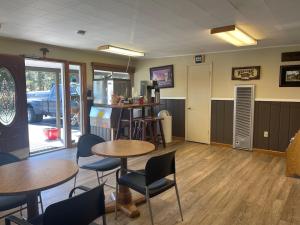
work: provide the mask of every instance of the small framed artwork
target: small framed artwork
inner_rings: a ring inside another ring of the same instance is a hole
[[[232,70],[232,80],[246,80],[244,81],[251,80],[260,79],[260,66],[249,66],[247,67],[233,67]]]
[[[282,65],[280,68],[279,86],[282,87],[300,87],[300,65]]]
[[[173,88],[174,86],[174,80],[173,65],[165,65],[167,66],[154,67],[150,68],[150,80],[156,80],[158,83],[159,88]]]

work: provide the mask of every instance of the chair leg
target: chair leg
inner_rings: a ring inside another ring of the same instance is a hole
[[[146,189],[146,198],[149,211],[151,222],[152,225],[154,225],[152,211],[150,200],[149,192],[149,188],[147,186]]]
[[[119,186],[118,188],[118,183],[116,180],[116,189],[115,204],[115,221],[117,218],[117,214],[118,208],[117,207],[118,197],[118,193],[119,189],[118,191]]]
[[[43,204],[41,192],[39,194],[40,201],[40,205],[42,214],[44,213],[44,209]]]
[[[74,189],[76,187],[77,177],[77,173],[74,178]]]
[[[106,217],[105,213],[102,217],[103,223],[103,225],[106,225]]]
[[[23,217],[23,206],[20,206],[20,215],[22,219]]]
[[[177,184],[178,183],[175,183],[175,187],[177,199],[180,212],[181,218],[182,222],[183,220],[183,216],[181,206],[179,195]]]
[[[97,170],[96,172],[97,176],[98,184],[101,185],[100,178]]]
[[[101,183],[104,183],[103,176],[104,176],[104,172],[102,170],[101,177]]]
[[[5,218],[5,225],[11,225],[11,221],[7,218]]]

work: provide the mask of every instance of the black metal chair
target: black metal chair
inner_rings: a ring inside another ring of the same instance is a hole
[[[22,217],[23,215],[21,211],[27,207],[22,207],[27,203],[27,199],[26,195],[10,195],[6,196],[0,196],[0,212],[14,209],[20,206],[20,209],[16,210],[13,211],[0,217],[0,219],[4,218],[5,216],[13,214],[19,211]],[[17,157],[13,155],[8,153],[0,152],[0,166],[20,161],[21,160]],[[42,200],[41,193],[39,193],[40,202],[42,213],[43,211],[43,205]]]
[[[10,216],[5,219],[5,224],[10,225],[12,221],[14,224],[25,225],[73,225],[78,224],[83,225],[96,224],[91,222],[102,216],[103,224],[106,225],[105,208],[105,197],[103,188],[103,184],[92,189],[81,186],[75,188],[70,192],[69,199],[64,200],[53,204],[46,208],[45,213],[37,217],[27,221],[23,219],[18,218],[14,216]],[[72,197],[75,189],[80,189],[86,191],[73,197]]]
[[[81,166],[79,168],[95,171],[97,175],[97,179],[99,184],[103,183],[103,178],[106,176],[111,174],[115,172],[115,171],[108,173],[107,172],[104,176],[104,172],[108,171],[113,170],[119,167],[121,163],[121,160],[117,158],[105,158],[95,162]],[[96,135],[90,134],[83,134],[79,139],[77,146],[77,150],[76,161],[78,165],[79,159],[81,157],[89,157],[93,155],[91,151],[91,148],[95,145],[99,143],[105,142],[106,141],[102,138]],[[74,183],[74,187],[76,186],[76,182],[77,174],[75,177]],[[113,188],[115,188],[114,187],[106,183],[104,184],[108,186],[109,186]],[[99,176],[99,172],[103,172],[101,176]]]
[[[153,221],[152,211],[150,202],[150,198],[151,198],[173,187],[175,187],[178,204],[181,217],[183,222],[183,217],[181,207],[176,179],[175,160],[175,150],[161,155],[150,158],[147,162],[144,170],[138,170],[136,171],[127,169],[128,174],[119,177],[120,168],[117,172],[116,193],[118,193],[118,189],[119,185],[126,186],[144,195],[145,195],[147,202],[149,210],[152,225],[154,224]],[[117,200],[116,200],[115,211],[115,216],[117,219]],[[166,178],[167,176],[173,174],[173,180]],[[116,195],[116,199],[119,198]]]

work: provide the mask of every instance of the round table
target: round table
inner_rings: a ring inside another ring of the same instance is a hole
[[[112,157],[121,158],[121,175],[125,175],[127,172],[127,158],[131,157],[135,157],[145,155],[155,150],[155,146],[150,142],[135,140],[116,140],[114,141],[110,141],[101,143],[96,145],[92,147],[92,152],[96,155],[107,157]],[[135,217],[139,216],[139,212],[133,200],[132,201],[132,196],[129,188],[124,186],[120,185],[118,195],[118,208],[124,212],[130,217]]]
[[[46,160],[32,159],[33,158],[26,160],[1,166],[0,167],[0,195],[10,195],[27,194],[27,205],[28,217],[29,219],[38,216],[39,213],[38,208],[38,196],[39,192],[59,185],[73,178],[77,174],[78,170],[77,164],[69,160]]]

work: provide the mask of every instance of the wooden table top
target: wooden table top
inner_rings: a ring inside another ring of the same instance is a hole
[[[54,187],[63,183],[71,179],[76,175],[78,171],[78,167],[76,163],[72,161],[68,160],[45,160],[30,159],[1,166],[0,167],[0,195],[5,195],[26,194],[44,190]]]
[[[124,158],[133,157],[144,155],[149,153],[155,150],[155,146],[152,143],[144,141],[134,140],[116,140],[114,141],[110,141],[101,143],[96,145],[92,147],[92,152],[96,155],[108,157]]]

